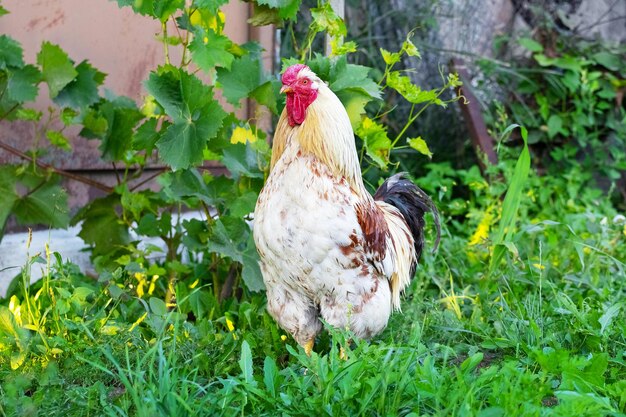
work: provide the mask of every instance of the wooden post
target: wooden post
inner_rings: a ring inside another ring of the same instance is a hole
[[[498,158],[493,145],[493,140],[487,130],[477,98],[473,94],[469,85],[470,79],[463,61],[459,59],[451,59],[451,65],[452,69],[457,72],[463,84],[457,91],[457,95],[462,95],[467,99],[467,103],[460,99],[459,105],[467,125],[475,149],[478,156],[479,163],[483,172],[485,168],[482,155],[486,155],[489,164],[498,164]]]
[[[345,16],[345,0],[328,0],[334,12],[343,20]],[[325,40],[325,55],[330,56],[332,52],[331,42],[331,38],[327,33]]]

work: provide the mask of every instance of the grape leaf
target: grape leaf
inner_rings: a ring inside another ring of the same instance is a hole
[[[89,109],[86,113],[82,114],[81,113],[83,129],[79,132],[80,136],[87,138],[103,138],[107,132],[108,124],[107,119],[95,109]]]
[[[330,88],[336,92],[345,89],[356,89],[361,90],[368,94],[373,98],[377,99],[381,98],[379,86],[368,75],[370,68],[364,66],[352,64],[348,64],[346,56],[341,56],[330,70]]]
[[[265,5],[261,5],[255,2],[254,4],[253,13],[252,17],[249,18],[247,22],[254,26],[264,26],[273,24],[279,27],[281,26],[282,20],[279,13],[279,10],[271,8]]]
[[[129,98],[119,97],[111,101],[108,101],[100,106],[100,113],[106,122],[106,132],[102,138],[102,142],[99,148],[101,150],[103,158],[109,160],[118,160],[123,159],[125,152],[131,147],[132,143],[133,129],[139,120],[143,119],[143,116],[137,108],[135,103]],[[98,123],[103,123],[98,118]]]
[[[196,77],[172,67],[162,67],[159,73],[152,72],[145,85],[148,91],[164,109],[173,122],[166,130],[164,134],[156,143],[161,159],[175,169],[183,169],[202,161],[202,152],[209,140],[215,137],[227,114],[213,97],[212,89],[204,84]]]
[[[0,35],[0,69],[15,68],[20,68],[25,65],[22,56],[23,52],[21,47],[19,43],[10,37],[5,35]]]
[[[252,54],[249,54],[233,61],[230,70],[222,68],[217,68],[217,80],[222,89],[227,101],[235,106],[239,107],[241,99],[246,97],[261,84],[261,75],[260,60],[252,56]]]
[[[120,246],[126,245],[130,240],[128,229],[118,218],[116,208],[119,204],[119,195],[112,194],[106,197],[94,200],[78,212],[72,220],[72,226],[82,221],[81,230],[79,235],[88,245],[94,245],[93,255],[104,254]]]
[[[252,143],[248,143],[229,146],[223,150],[223,155],[222,162],[232,175],[233,179],[238,180],[242,175],[251,178],[263,178],[263,173],[259,168],[259,164],[257,154],[252,147]]]
[[[437,98],[437,94],[436,90],[424,90],[412,83],[409,77],[400,75],[400,71],[391,71],[387,77],[387,85],[397,91],[408,101],[415,104],[432,101],[436,104],[441,105],[446,105],[441,100]]]
[[[199,8],[203,8],[208,10],[212,13],[214,14],[217,12],[219,8],[228,3],[229,0],[194,0],[193,5]]]
[[[48,85],[51,98],[55,98],[61,89],[71,82],[78,74],[67,55],[59,46],[52,44],[48,42],[44,42],[37,56],[37,62],[42,68],[42,76]]]
[[[9,99],[20,102],[32,101],[38,96],[38,84],[41,80],[41,74],[35,66],[31,65],[27,65],[14,71],[11,71],[7,82],[7,92]]]
[[[407,139],[407,143],[408,143],[410,147],[414,149],[420,153],[427,156],[432,159],[432,155],[433,155],[424,139],[420,138],[422,137],[416,137],[418,138],[413,138]]]
[[[345,107],[349,117],[351,124],[354,130],[361,122],[361,117],[365,112],[365,106],[373,99],[370,95],[358,90],[345,89],[338,92],[336,94]]]
[[[197,31],[193,40],[188,47],[191,52],[193,61],[204,71],[208,72],[219,66],[229,69],[235,57],[227,50],[233,45],[228,37],[218,34],[212,30],[205,31],[201,29]]]
[[[151,154],[155,147],[156,143],[160,137],[160,132],[156,130],[158,119],[152,118],[144,122],[134,133],[132,141],[132,148],[135,150],[145,150],[146,154]]]
[[[302,0],[257,0],[257,4],[267,6],[274,9],[278,9],[278,13],[281,19],[295,19],[300,6]]]
[[[64,136],[61,132],[53,130],[46,131],[46,136],[52,145],[65,150],[70,151],[71,147],[68,138]]]
[[[154,3],[152,16],[158,18],[161,22],[165,22],[177,10],[183,8],[185,4],[185,0],[155,0]]]
[[[93,67],[85,60],[79,64],[76,68],[77,75],[75,79],[65,86],[54,99],[55,103],[60,106],[64,106],[78,109],[89,106],[97,102],[99,99],[98,87],[104,82],[106,75]]]
[[[46,181],[44,178],[41,183],[31,188],[25,196],[17,200],[14,206],[13,213],[20,224],[43,224],[59,228],[63,228],[67,227],[69,220],[67,201],[67,195],[63,189],[57,184]]]
[[[240,262],[242,261],[242,254],[238,247],[240,243],[230,237],[233,236],[241,237],[239,231],[247,227],[245,223],[242,219],[228,218],[217,218],[210,231],[210,236],[208,240],[208,250],[211,252],[217,253],[222,256],[230,258],[235,261]],[[228,224],[230,230],[226,229]]]
[[[15,188],[17,180],[16,178],[15,167],[11,166],[0,167],[0,194],[2,197],[0,200],[0,237],[1,235],[5,224],[14,204],[18,197]]]
[[[380,51],[384,61],[386,65],[393,65],[399,62],[401,58],[401,54],[399,52],[395,52],[393,53],[382,48],[380,48]]]
[[[367,155],[382,169],[386,169],[389,162],[389,155],[391,148],[391,141],[387,135],[386,127],[374,121],[369,118],[365,117],[362,122],[357,128],[355,133],[363,140]]]
[[[134,11],[139,13],[143,15],[152,16],[154,15],[154,0],[139,0],[141,1],[133,0],[116,0],[119,7],[129,6],[133,8]]]
[[[255,99],[258,103],[267,107],[273,114],[278,114],[277,105],[277,97],[279,94],[280,82],[276,80],[268,81],[255,88],[250,94],[250,97]]]
[[[347,32],[344,21],[335,13],[329,1],[320,7],[311,9],[311,15],[313,19],[312,26],[316,32],[326,31],[329,35],[334,37],[341,36],[346,36]]]

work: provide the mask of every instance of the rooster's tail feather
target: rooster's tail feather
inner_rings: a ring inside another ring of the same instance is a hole
[[[385,181],[379,188],[374,195],[374,199],[378,201],[382,201],[395,207],[402,215],[411,232],[413,238],[415,251],[415,262],[419,261],[422,251],[424,243],[424,227],[425,223],[424,216],[426,212],[431,212],[434,218],[437,231],[437,236],[433,253],[437,249],[440,239],[440,229],[439,214],[434,204],[427,194],[406,177],[406,173],[398,173]],[[411,277],[415,269],[416,263],[411,266]]]

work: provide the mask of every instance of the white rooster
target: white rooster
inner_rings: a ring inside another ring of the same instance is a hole
[[[287,68],[282,77],[282,92],[287,94],[286,105],[278,123],[274,138],[270,175],[258,199],[255,210],[254,237],[261,260],[261,268],[267,291],[268,312],[310,355],[316,335],[322,330],[321,318],[334,327],[351,329],[357,337],[368,339],[382,331],[386,326],[392,310],[400,310],[400,295],[412,278],[423,246],[424,213],[430,211],[434,214],[439,238],[438,212],[427,195],[400,173],[386,180],[372,198],[363,184],[353,131],[345,108],[337,97],[318,76],[305,65],[298,64]]]

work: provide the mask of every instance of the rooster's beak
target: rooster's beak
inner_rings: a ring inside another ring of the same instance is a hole
[[[283,85],[280,90],[280,93],[289,93],[293,91],[289,85]]]

